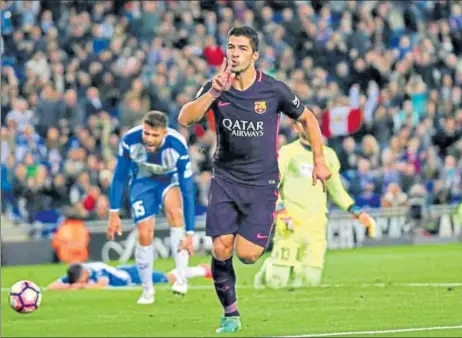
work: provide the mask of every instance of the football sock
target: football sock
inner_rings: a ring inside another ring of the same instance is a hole
[[[185,270],[188,265],[189,261],[189,255],[188,251],[184,249],[179,251],[177,250],[180,244],[184,237],[184,227],[170,227],[170,242],[171,246],[172,254],[174,258],[177,272],[177,277],[180,281],[184,282],[186,281]]]
[[[154,289],[152,276],[153,272],[153,266],[154,258],[153,245],[143,246],[137,242],[135,250],[135,258],[137,267],[144,291],[149,292]]]
[[[211,266],[212,274],[214,282],[214,286],[218,297],[223,307],[225,316],[240,316],[237,308],[237,301],[235,291],[236,276],[234,270],[232,261],[232,257],[224,261],[217,260],[215,257],[212,257],[212,262]]]
[[[195,266],[197,267],[186,267],[184,270],[184,275],[186,279],[188,279],[196,277],[203,277],[205,276],[207,272],[205,268],[200,266]],[[178,277],[178,271],[179,270],[175,269],[170,272],[170,273],[174,275],[177,280]]]
[[[185,270],[185,276],[187,279],[197,277],[203,277],[205,276],[207,272],[205,268],[200,266],[196,266],[198,267],[187,267]]]

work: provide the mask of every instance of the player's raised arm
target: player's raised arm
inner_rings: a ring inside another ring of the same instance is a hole
[[[216,99],[220,96],[223,91],[229,90],[235,77],[235,74],[231,72],[231,63],[228,65],[225,57],[219,71],[211,80],[204,84],[197,94],[195,99],[185,104],[181,109],[179,114],[178,121],[181,125],[186,127],[200,120]]]
[[[318,122],[313,112],[301,104],[300,100],[297,96],[293,94],[289,87],[283,81],[278,81],[276,85],[276,90],[280,97],[281,111],[295,120],[298,120],[303,126],[304,132],[308,141],[310,142],[313,152],[313,161],[314,165],[313,170],[313,185],[316,185],[318,179],[321,180],[324,192],[327,188],[326,183],[330,176],[330,171],[325,162],[323,151],[323,143],[322,136]]]
[[[129,154],[129,147],[122,138],[119,148],[119,153],[111,185],[109,199],[110,197],[110,210],[107,231],[107,236],[109,240],[113,240],[116,232],[119,236],[122,235],[121,222],[119,214],[119,210],[121,206],[124,192],[125,184],[127,179],[131,161]]]

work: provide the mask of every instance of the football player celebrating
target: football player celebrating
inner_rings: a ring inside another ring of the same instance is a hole
[[[227,54],[220,71],[201,88],[196,98],[182,107],[178,120],[180,124],[187,126],[200,120],[210,108],[216,119],[217,148],[213,161],[213,177],[211,181],[206,226],[206,234],[212,237],[213,243],[212,273],[216,292],[223,308],[224,315],[221,319],[217,333],[236,332],[241,329],[240,314],[238,310],[235,286],[236,280],[232,257],[235,249],[238,258],[245,264],[253,264],[260,258],[267,246],[273,223],[273,215],[276,202],[279,177],[277,161],[277,139],[281,112],[301,122],[304,128],[304,132],[310,140],[313,147],[313,178],[320,181],[319,187],[324,186],[330,174],[324,159],[320,129],[314,114],[304,106],[285,83],[274,78],[255,68],[255,63],[259,56],[259,39],[256,31],[250,27],[233,27],[228,34]]]

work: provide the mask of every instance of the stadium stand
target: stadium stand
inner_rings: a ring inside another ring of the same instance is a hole
[[[234,25],[250,25],[258,29],[261,41],[259,68],[287,82],[305,104],[312,108],[321,123],[326,140],[339,154],[346,186],[362,206],[376,207],[405,206],[418,199],[427,205],[458,203],[462,194],[462,11],[460,3],[449,1],[238,1],[5,1],[1,2],[2,59],[1,82],[1,166],[2,212],[11,219],[27,223],[52,221],[62,216],[91,220],[106,220],[108,213],[108,192],[120,136],[151,109],[168,112],[171,127],[178,129],[190,141],[190,152],[196,176],[198,211],[202,213],[206,211],[208,183],[211,177],[211,158],[214,148],[214,122],[211,116],[190,129],[179,128],[176,121],[181,106],[190,99],[221,63],[226,49],[227,32]],[[281,146],[296,137],[287,118],[282,120],[279,142]],[[126,217],[131,216],[127,203],[123,212]]]

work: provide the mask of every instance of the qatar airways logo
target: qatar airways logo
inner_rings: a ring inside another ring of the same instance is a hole
[[[234,121],[230,119],[223,119],[222,123],[225,128],[230,131],[232,136],[243,137],[260,137],[264,135],[263,121],[257,121],[255,122],[243,120],[236,120]]]

